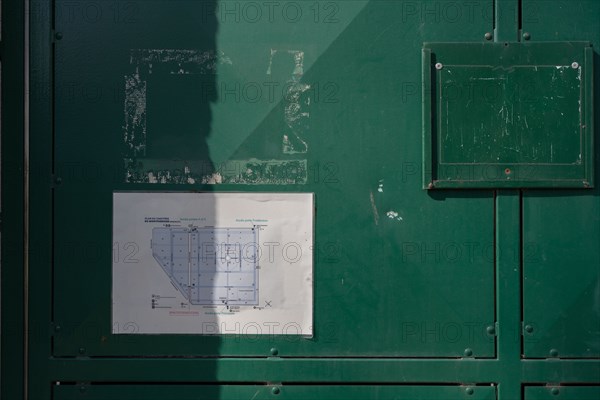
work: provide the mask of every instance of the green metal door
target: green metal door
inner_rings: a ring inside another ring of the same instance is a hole
[[[276,1],[185,0],[167,1],[29,0],[27,14],[19,4],[3,4],[3,15],[17,15],[29,23],[28,124],[22,128],[21,109],[5,99],[10,85],[24,84],[13,74],[23,61],[3,55],[3,137],[2,398],[59,399],[424,399],[593,399],[600,383],[600,213],[596,160],[598,61],[600,2],[594,1],[487,0],[483,1],[322,0]],[[197,235],[248,228],[277,239],[265,244],[252,281],[241,289],[230,282],[233,251],[207,275],[193,260]],[[215,199],[197,215],[180,211],[209,198],[241,200],[229,209]],[[210,296],[223,288],[227,300],[201,298],[203,278],[211,281]],[[306,311],[305,325],[297,324],[283,306]],[[218,226],[219,216],[228,213],[235,226]],[[167,251],[173,264],[161,264],[157,251]],[[21,27],[12,20],[2,28],[18,34]],[[310,199],[303,209],[290,207],[299,197]],[[253,215],[243,203],[259,198]],[[156,241],[174,239],[156,251]]]

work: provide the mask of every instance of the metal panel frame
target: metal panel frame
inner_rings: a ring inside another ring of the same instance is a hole
[[[25,366],[23,354],[25,353],[25,259],[25,233],[24,226],[25,210],[24,206],[25,192],[25,110],[24,106],[25,96],[25,29],[25,2],[11,1],[2,1],[2,38],[0,54],[2,64],[1,139],[2,234],[1,279],[1,373],[0,398],[16,399],[25,397]]]
[[[165,398],[206,399],[238,400],[244,398],[250,398],[260,400],[275,398],[303,400],[314,399],[329,399],[362,400],[372,398],[384,400],[414,400],[453,399],[492,400],[496,399],[496,387],[488,385],[346,385],[245,385],[171,385],[167,386],[153,385],[137,385],[133,384],[117,385],[113,384],[100,386],[80,384],[54,386],[54,395],[56,400],[68,400],[77,399],[102,400],[109,398],[115,395],[132,400],[161,400]]]
[[[423,101],[423,171],[427,171],[423,177],[423,189],[520,188],[594,188],[594,170],[593,69],[593,50],[589,42],[560,42],[506,43],[425,43],[422,51]],[[460,66],[487,66],[489,58],[503,55],[507,45],[517,49],[510,56],[518,59],[517,64],[534,66],[538,64],[556,65],[565,52],[571,52],[575,49],[581,49],[583,59],[580,61],[583,72],[581,82],[582,87],[580,100],[583,104],[580,111],[581,125],[580,130],[583,161],[581,165],[571,164],[539,164],[506,162],[492,163],[481,162],[475,163],[458,163],[444,164],[438,158],[440,151],[437,149],[441,132],[436,124],[438,119],[441,83],[432,71],[435,63],[439,61]],[[460,174],[457,178],[446,176],[440,172],[443,166],[450,166]],[[514,171],[509,175],[503,174],[505,167],[509,167]],[[443,60],[438,58],[441,51]],[[467,58],[466,54],[472,54],[471,58]]]

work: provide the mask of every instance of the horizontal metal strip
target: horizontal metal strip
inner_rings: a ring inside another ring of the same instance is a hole
[[[519,375],[522,382],[537,383],[542,382],[559,383],[592,383],[600,381],[600,363],[596,360],[527,360],[516,363],[497,360],[482,360],[456,359],[452,360],[362,359],[289,359],[279,358],[257,359],[246,358],[208,359],[97,359],[68,359],[49,359],[48,364],[49,377],[53,381],[136,382],[315,382],[330,383],[334,382],[355,383],[454,383],[501,382],[507,378],[513,379]]]

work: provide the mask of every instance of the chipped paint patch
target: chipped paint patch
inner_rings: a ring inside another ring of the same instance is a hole
[[[283,101],[285,105],[284,114],[284,120],[290,132],[282,134],[282,152],[285,154],[303,154],[308,152],[309,146],[305,139],[305,134],[308,130],[308,121],[311,113],[307,110],[310,105],[310,97],[304,94],[311,89],[311,85],[301,81],[304,74],[304,52],[299,50],[283,50],[271,49],[269,64],[267,71],[267,75],[272,75],[273,71],[273,60],[279,54],[289,57],[293,60],[293,69],[290,77],[286,82]]]
[[[379,215],[377,207],[375,203],[374,195],[372,191],[370,193],[370,199],[375,225],[378,225],[379,221]]]
[[[215,185],[225,184],[240,185],[295,185],[306,184],[308,180],[308,165],[307,160],[233,160],[225,162],[217,166],[213,166],[202,162],[191,162],[164,160],[141,159],[134,163],[130,161],[128,165],[126,183],[178,184],[185,184],[192,185],[196,184]]]
[[[384,187],[383,180],[378,181],[380,182],[377,190],[378,190],[379,193],[383,193],[384,191]]]
[[[202,178],[202,184],[214,185],[223,183],[223,178],[221,174],[217,172],[213,174],[207,175]]]
[[[156,177],[153,173],[154,172],[149,172],[148,175],[148,182],[153,184],[158,183],[158,179]]]
[[[124,111],[125,115],[124,136],[124,140],[126,147],[126,151],[131,156],[145,156],[146,146],[146,104],[147,88],[146,81],[141,80],[138,69],[134,74],[125,77],[125,96]]]
[[[156,66],[167,70],[171,74],[201,74],[216,73],[218,66],[224,64],[233,65],[232,60],[224,52],[211,50],[207,51],[175,49],[132,49],[130,55],[130,64],[138,66],[145,69],[148,74],[152,74],[154,66]]]
[[[398,212],[392,210],[392,211],[387,212],[387,214],[386,214],[389,219],[399,221],[403,221],[403,218],[400,216],[399,216]]]

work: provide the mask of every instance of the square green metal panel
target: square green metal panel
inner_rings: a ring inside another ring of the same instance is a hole
[[[598,251],[598,238],[600,234],[600,208],[596,188],[593,195],[569,197],[564,194],[535,191],[524,193],[523,200],[523,314],[524,330],[523,335],[524,356],[528,358],[600,358],[600,255]]]
[[[587,188],[593,186],[593,127],[592,123],[593,51],[587,42],[564,43],[426,43],[423,51],[424,139],[424,188],[577,187]]]
[[[524,400],[549,400],[553,399],[562,400],[597,400],[600,396],[600,386],[556,386],[548,385],[550,386],[538,387],[525,387],[525,393]]]
[[[206,385],[162,385],[158,383],[151,385],[96,385],[92,384],[83,385],[63,384],[53,387],[54,399],[59,400],[75,400],[79,399],[100,400],[162,400],[166,399],[175,400],[240,400],[244,399],[261,400],[281,399],[286,400],[363,400],[367,399],[394,400],[496,400],[495,386],[481,386],[369,386],[365,385],[357,386],[323,385],[319,386],[305,385],[300,386],[288,385],[281,386],[251,385],[224,385],[220,386]]]
[[[286,15],[246,22],[245,15],[218,14],[216,25],[198,23],[212,1],[136,2],[136,23],[116,23],[111,18],[92,23],[57,18],[56,30],[63,36],[55,42],[54,86],[56,90],[54,160],[56,183],[54,188],[53,351],[54,356],[159,356],[190,357],[270,356],[272,347],[283,357],[389,357],[490,358],[495,356],[494,243],[494,200],[492,192],[472,192],[471,196],[434,196],[420,190],[421,141],[419,81],[420,45],[399,58],[398,46],[411,48],[425,37],[439,40],[448,35],[463,41],[475,40],[489,25],[482,16],[470,21],[467,28],[451,21],[422,21],[412,17],[398,26],[395,16],[403,12],[403,2],[336,2],[290,2],[288,7],[303,7],[303,18],[291,24]],[[112,192],[129,191],[208,191],[313,192],[316,200],[314,272],[314,337],[159,335],[113,335],[111,322]],[[203,185],[202,168],[220,172],[223,184]],[[402,96],[384,76],[403,77],[408,96]],[[384,21],[393,28],[380,35],[376,46],[363,38],[379,36],[380,24],[373,21]],[[278,177],[272,166],[304,165]],[[57,1],[57,8],[68,11],[70,2]],[[320,23],[334,11],[336,23]],[[266,171],[257,178],[246,171]],[[241,7],[242,2],[229,2],[227,7]],[[256,100],[256,84],[264,91]]]

